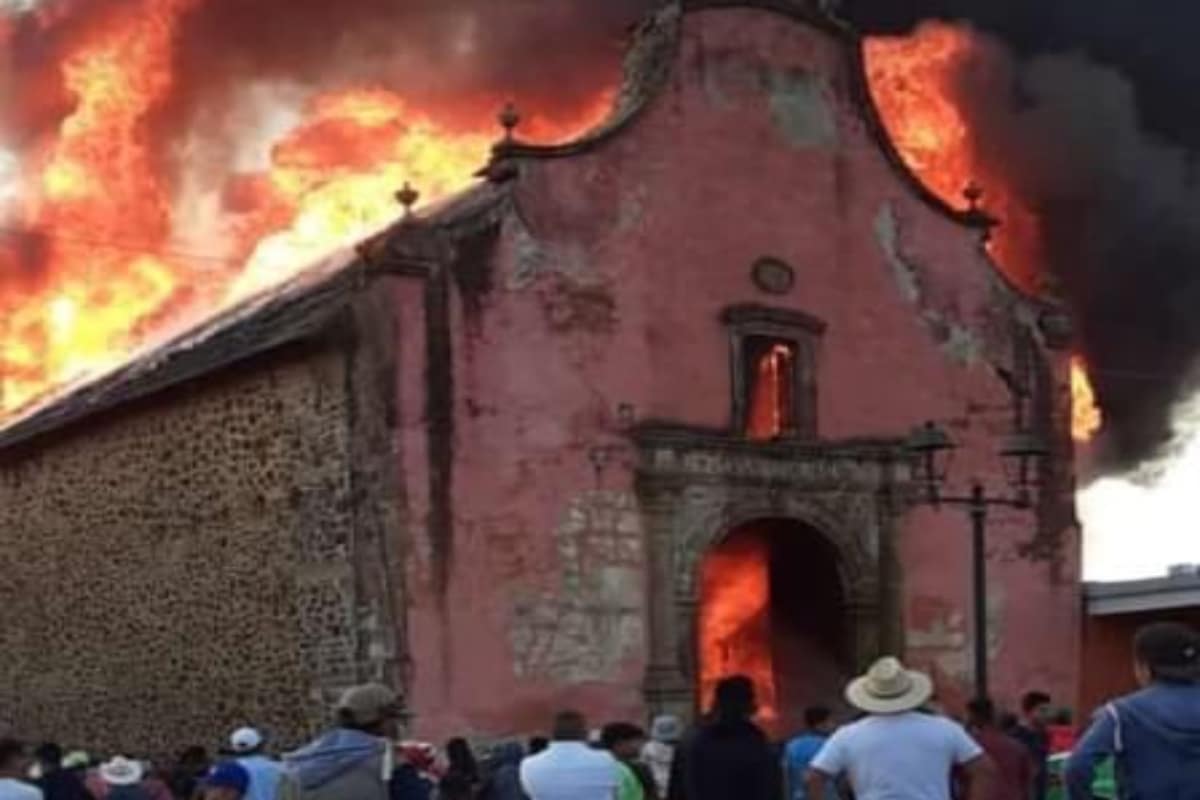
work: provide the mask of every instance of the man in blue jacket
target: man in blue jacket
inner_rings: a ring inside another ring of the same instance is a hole
[[[1090,728],[1071,757],[1066,768],[1066,783],[1071,800],[1091,800],[1095,767],[1106,758],[1115,757],[1119,795],[1130,800],[1200,800],[1200,636],[1189,627],[1174,623],[1156,623],[1139,630],[1134,642],[1136,675],[1144,689],[1108,704],[1098,712]]]

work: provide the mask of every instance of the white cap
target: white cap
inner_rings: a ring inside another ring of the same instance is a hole
[[[233,732],[229,738],[231,749],[234,753],[246,753],[255,751],[262,746],[264,742],[264,738],[260,732],[256,729],[251,727],[243,727]]]

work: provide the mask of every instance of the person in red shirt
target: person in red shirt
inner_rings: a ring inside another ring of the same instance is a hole
[[[989,800],[1032,800],[1035,775],[1035,767],[1033,759],[1026,747],[1000,730],[996,723],[995,705],[988,699],[977,699],[968,704],[968,729],[978,744],[995,764],[995,772]]]

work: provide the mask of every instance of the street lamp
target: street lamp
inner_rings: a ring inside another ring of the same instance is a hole
[[[947,480],[950,460],[956,445],[947,433],[933,422],[927,422],[912,431],[905,448],[915,459],[915,476],[923,488],[923,501],[931,506],[954,505],[966,507],[972,523],[972,557],[974,644],[974,675],[976,698],[985,699],[989,697],[987,653],[988,649],[985,535],[988,508],[995,507],[1027,509],[1032,505],[1031,492],[1037,485],[1042,462],[1050,453],[1039,437],[1029,431],[1018,431],[1009,437],[999,452],[1009,482],[1015,493],[1011,495],[989,496],[979,481],[973,483],[969,494],[964,496],[944,495],[940,486]]]

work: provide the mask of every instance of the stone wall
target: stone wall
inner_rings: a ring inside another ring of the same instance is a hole
[[[350,378],[355,362],[340,347],[322,350],[291,348],[135,403],[0,454],[0,727],[90,748],[156,754],[195,742],[212,747],[234,726],[251,722],[270,731],[279,745],[294,744],[325,719],[326,695],[364,675],[364,653],[379,653],[359,633],[378,623],[381,613],[360,614],[364,604],[353,558],[364,493],[355,483]]]

